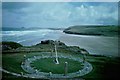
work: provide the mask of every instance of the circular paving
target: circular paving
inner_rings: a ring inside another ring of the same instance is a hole
[[[93,68],[92,69],[92,65],[88,62],[84,61],[86,62],[83,63],[83,60],[79,58],[77,58],[70,56],[61,56],[63,55],[57,57],[62,58],[70,59],[74,61],[76,61],[83,64],[83,67],[83,68],[77,71],[71,73],[67,73],[67,75],[64,75],[64,73],[58,74],[50,72],[43,72],[41,69],[41,71],[37,69],[33,66],[31,66],[31,62],[32,63],[38,60],[43,59],[51,58],[55,58],[55,56],[51,56],[45,55],[47,56],[34,56],[26,59],[22,62],[21,66],[23,70],[29,73],[30,74],[25,74],[28,76],[34,78],[71,78],[81,76],[83,76],[91,72]],[[48,67],[50,67],[49,64]]]

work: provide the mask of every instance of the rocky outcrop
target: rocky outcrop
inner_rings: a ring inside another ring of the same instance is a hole
[[[50,40],[46,40],[44,41],[40,41],[42,42],[36,45],[37,46],[38,46],[42,44],[53,45],[55,44],[58,45],[66,46],[63,42]]]

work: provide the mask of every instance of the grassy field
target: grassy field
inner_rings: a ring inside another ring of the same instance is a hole
[[[112,57],[97,56],[91,56],[90,54],[88,58],[87,56],[87,61],[88,61],[92,64],[93,68],[92,72],[91,73],[86,75],[81,78],[83,78],[87,80],[91,79],[96,80],[97,79],[98,80],[102,80],[115,79],[119,78],[119,74],[118,76],[119,72],[118,70],[120,66],[119,64],[120,62],[120,58]]]
[[[22,72],[27,73],[21,68],[20,64],[21,66],[22,61],[24,61],[24,55],[27,55],[27,57],[31,57],[35,55],[36,55],[36,56],[41,54],[37,53],[15,53],[13,54],[3,54],[2,57],[2,66],[3,68],[12,72],[21,73]]]
[[[10,74],[4,73],[3,71],[2,76],[3,74],[2,80],[49,80],[47,79],[38,79],[30,78],[18,77],[14,76]]]
[[[119,28],[118,26],[72,26],[68,28],[63,31],[64,32],[69,34],[73,34],[84,35],[93,35],[106,36],[118,36]]]
[[[88,74],[82,77],[79,77],[87,80],[92,79],[102,80],[106,78],[117,78],[118,76],[118,72],[120,60],[120,58],[109,57],[101,56],[87,55],[86,60],[92,64],[93,68],[92,72],[91,72]],[[32,57],[34,55],[40,55],[40,53],[21,53],[21,54],[16,53],[14,54],[3,54],[3,68],[9,71],[18,73],[22,72],[27,73],[23,71],[20,66],[21,61],[23,61],[23,55],[26,54],[28,58],[29,57]],[[40,66],[36,63],[34,63],[35,66],[39,68],[43,67],[42,68],[44,72],[44,70],[43,68],[45,64],[46,65],[48,66],[45,61],[47,60],[43,60],[37,63],[46,63],[44,64],[43,65],[43,66]],[[71,67],[72,71],[71,69],[70,72],[75,71],[78,69],[78,68],[77,66],[81,65],[76,63],[78,62],[75,62],[75,65],[73,64],[74,65],[73,68]],[[52,63],[49,63],[53,60],[49,60],[51,61],[47,63],[50,65],[51,65],[51,70],[52,69],[54,68],[52,65],[53,65],[53,61]],[[59,72],[59,68],[58,70],[56,66],[56,69],[54,69],[55,74],[56,72],[60,73],[61,73],[61,71]],[[75,54],[72,55],[75,57],[81,57],[81,55]],[[3,74],[3,77],[7,75],[5,74]],[[69,55],[68,53],[64,53],[64,54]],[[49,72],[49,68],[47,71]],[[71,65],[72,65],[71,63],[70,67]],[[60,67],[59,65],[58,67]],[[17,78],[16,80],[18,80]],[[80,69],[80,66],[79,68]]]
[[[112,79],[119,78],[119,74],[118,76],[119,70],[118,72],[120,65],[119,67],[120,61],[120,57],[109,57],[97,55],[94,55],[86,54],[86,61],[92,64],[93,68],[93,70],[88,74],[84,76],[80,77],[77,78],[82,78],[86,80],[91,80],[89,79],[96,80],[101,80]],[[10,71],[10,72],[21,73],[21,72],[26,73],[21,67],[22,60],[23,62],[24,60],[24,55],[28,56],[27,57],[27,58],[35,56],[48,55],[50,55],[49,49],[48,48],[43,48],[48,46],[47,45],[47,44],[43,46],[39,49],[41,50],[43,50],[39,52],[40,51],[34,52],[35,51],[23,52],[25,51],[21,52],[21,51],[18,53],[12,53],[6,52],[8,53],[2,53],[2,55],[0,55],[0,58],[2,58],[2,65],[1,65],[3,69]],[[42,69],[42,70],[48,72],[50,71],[54,73],[62,73],[63,71],[64,66],[63,68],[63,66],[65,61],[67,61],[69,65],[68,64],[69,70],[67,71],[72,72],[77,71],[77,70],[82,68],[77,66],[81,66],[82,65],[78,62],[72,60],[72,61],[68,59],[60,59],[60,61],[61,65],[59,66],[58,66],[54,64],[52,59],[42,59],[44,60],[39,60],[35,62],[32,64],[30,65],[37,67],[39,69],[43,68]],[[57,51],[59,51],[58,55],[70,56],[71,55],[73,57],[79,58],[83,58],[82,54],[80,54],[79,49],[76,47],[71,47],[63,46],[67,48],[61,49],[64,48],[59,46],[59,50]],[[9,74],[3,73],[2,77],[6,79],[4,80],[24,80],[23,78],[14,76]],[[35,49],[38,47],[38,48],[42,45],[38,45],[38,46],[32,46],[36,48],[33,49]],[[44,51],[45,51],[45,49],[47,49],[49,53],[41,52]],[[27,48],[32,49],[32,47],[23,47],[23,49]],[[45,66],[49,66],[51,68],[46,68],[48,69],[47,71]],[[76,49],[78,49],[77,51],[76,53]],[[11,78],[16,77],[13,79]],[[21,49],[22,50],[20,47],[19,50]]]
[[[32,63],[31,62],[31,66],[33,66],[37,69],[43,72],[50,72],[58,74],[64,74],[64,70],[65,62],[68,62],[68,73],[76,72],[77,71],[82,69],[83,68],[83,64],[82,66],[80,62],[69,59],[63,58],[59,58],[59,64],[55,64],[54,59],[56,58],[46,58],[44,59],[40,59]]]

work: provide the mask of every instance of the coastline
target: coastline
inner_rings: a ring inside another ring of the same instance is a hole
[[[87,50],[90,54],[97,55],[113,56],[118,57],[118,56],[120,57],[118,53],[118,37],[102,36],[85,35],[67,34],[62,31],[64,30],[50,30],[50,32],[46,31],[44,33],[44,29],[40,31],[43,31],[41,32],[40,33],[38,29],[36,32],[28,34],[22,35],[18,34],[21,36],[15,35],[12,36],[13,38],[14,39],[10,39],[16,42],[18,42],[23,45],[25,46],[29,46],[36,45],[36,44],[41,42],[43,40],[59,40],[69,46],[80,46],[78,47],[83,48]],[[6,38],[8,37],[3,36]],[[11,36],[9,37],[11,38]],[[29,40],[28,38],[29,36]],[[7,40],[9,40],[8,38]],[[45,35],[42,35],[43,34]]]
[[[118,53],[118,49],[119,51],[118,46],[118,37],[113,37],[99,36],[94,36],[82,35],[68,34],[64,33],[59,39],[61,41],[70,46],[80,46],[78,47],[86,49],[90,54],[96,55],[100,55],[111,56],[118,57],[118,56],[120,57]]]

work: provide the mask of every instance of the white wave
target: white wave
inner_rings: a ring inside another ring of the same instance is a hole
[[[2,31],[2,35],[5,36],[21,36],[29,34],[38,34],[45,35],[51,32],[53,32],[53,30],[45,29],[42,29],[38,30],[32,30],[20,31]]]
[[[19,31],[2,31],[2,40],[5,41],[14,41],[19,43],[23,45],[33,45],[40,42],[40,41],[45,40],[49,40],[47,39],[54,40],[58,39],[61,35],[62,32],[61,32],[57,30],[44,29],[40,29],[38,30],[33,30]]]
[[[21,41],[17,41],[17,43],[20,43],[27,40],[19,40]]]

